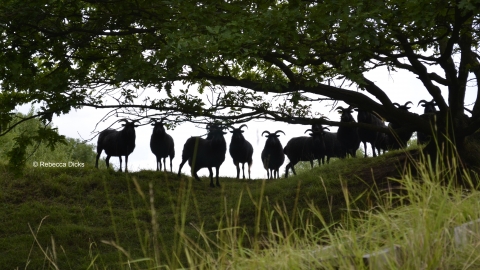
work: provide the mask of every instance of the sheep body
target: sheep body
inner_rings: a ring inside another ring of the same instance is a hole
[[[187,161],[191,168],[192,174],[196,180],[200,181],[197,172],[202,168],[208,168],[210,175],[210,186],[215,187],[213,180],[213,173],[212,168],[215,167],[216,171],[216,186],[220,186],[219,181],[219,169],[225,160],[226,148],[226,142],[223,135],[226,134],[221,127],[211,128],[209,134],[211,139],[205,139],[198,137],[192,137],[187,140],[184,146],[182,154],[182,161],[179,167],[178,175],[179,177],[183,166]]]
[[[125,119],[121,119],[126,123],[121,125],[125,127],[119,131],[112,129],[107,129],[101,132],[100,132],[97,143],[97,154],[95,167],[98,168],[98,161],[101,154],[104,149],[107,156],[106,161],[106,165],[109,169],[109,161],[111,156],[118,156],[120,161],[120,167],[119,171],[122,172],[122,156],[125,156],[125,172],[128,172],[128,156],[132,153],[135,148],[135,142],[136,138],[135,129],[135,121],[131,122]]]
[[[372,153],[373,157],[377,156],[376,152],[376,148],[375,144],[380,133],[374,130],[363,128],[358,128],[358,135],[360,140],[364,146],[364,157],[367,157],[367,143],[371,144]],[[358,113],[357,118],[358,123],[363,123],[372,125],[380,127],[385,126],[382,120],[377,116],[373,113],[361,109],[357,109]]]
[[[360,145],[360,139],[358,133],[358,129],[355,127],[350,127],[340,126],[337,131],[337,138],[341,145],[343,150],[346,154],[350,154],[351,156],[356,157],[356,152]],[[352,106],[345,108],[339,106],[337,109],[341,114],[340,122],[345,122],[343,123],[352,122],[356,122],[352,115],[352,110],[353,110]]]
[[[433,99],[430,101],[420,100],[417,106],[421,104],[423,104],[420,106],[424,107],[424,114],[420,117],[428,119],[430,123],[433,123],[433,118],[437,111],[435,106],[437,105]],[[431,137],[431,136],[422,132],[417,132],[417,144],[424,144],[430,141]]]
[[[242,164],[243,179],[245,179],[245,175],[244,168],[246,162],[248,165],[248,175],[250,180],[251,178],[250,173],[253,160],[252,158],[253,154],[253,147],[250,142],[245,139],[242,133],[243,133],[242,127],[246,126],[245,124],[236,129],[232,127],[232,131],[230,131],[232,134],[231,142],[229,148],[229,152],[236,167],[237,171],[237,179],[239,179],[240,173],[240,168],[239,164]]]
[[[346,153],[345,149],[341,144],[337,137],[337,133],[327,132],[326,131],[324,136],[325,152],[325,156],[323,157],[321,158],[322,164],[325,164],[325,158],[326,156],[326,163],[328,164],[330,160],[330,158],[335,157],[340,158],[344,158],[346,157]]]
[[[413,134],[413,130],[399,130],[405,128],[405,124],[400,122],[396,120],[392,120],[389,125],[389,128],[393,131],[387,134],[388,137],[387,142],[388,142],[387,149],[398,149],[406,147],[407,143],[410,139]],[[397,108],[406,111],[410,110],[409,104],[413,104],[410,100],[403,105],[399,105],[398,103],[393,103]]]
[[[287,178],[289,169],[296,175],[294,167],[299,161],[309,161],[311,165],[311,168],[313,168],[313,160],[318,158],[319,165],[321,164],[320,159],[325,156],[325,149],[324,136],[325,134],[322,127],[322,129],[317,129],[313,132],[310,128],[305,132],[312,131],[309,137],[296,137],[289,140],[283,151],[285,155],[289,158],[289,162],[286,166],[285,173],[285,178]]]
[[[264,168],[267,170],[267,178],[272,179],[279,178],[279,170],[280,166],[284,163],[285,157],[283,151],[283,147],[278,137],[280,136],[276,133],[282,133],[285,135],[284,131],[278,130],[274,133],[272,133],[265,131],[261,134],[267,133],[267,139],[265,143],[264,149],[262,150],[261,157]]]
[[[166,171],[166,158],[169,157],[170,159],[170,166],[171,172],[173,172],[172,165],[172,161],[175,156],[174,141],[170,135],[166,133],[163,122],[156,122],[151,125],[155,127],[154,128],[151,137],[150,144],[150,148],[152,152],[156,157],[156,171],[162,170],[162,164],[161,160],[163,159],[164,171]]]

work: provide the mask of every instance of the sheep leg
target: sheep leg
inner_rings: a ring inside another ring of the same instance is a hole
[[[195,178],[197,181],[201,181],[200,178],[199,178],[197,173],[199,169],[194,168],[196,169],[192,170],[192,173]]]
[[[178,176],[180,176],[181,172],[181,170],[186,162],[188,160],[186,159],[184,160],[182,160],[181,164],[180,164],[178,172]]]
[[[237,179],[239,179],[240,171],[239,162],[238,161],[234,161],[234,165],[236,166],[237,174]]]
[[[310,160],[311,168],[312,170],[313,168],[313,159]]]
[[[107,155],[106,162],[107,170],[109,167],[109,161],[111,156]]]
[[[212,167],[208,167],[210,179],[210,187],[215,187],[215,185],[213,183],[213,174]],[[218,170],[217,172],[217,182],[218,180]]]
[[[98,152],[97,153],[95,167],[98,168],[98,161],[102,151]]]
[[[364,158],[368,157],[367,156],[367,142],[365,141],[363,142],[364,148]]]
[[[252,162],[249,162],[248,165],[248,170],[249,180],[251,180],[251,176],[250,175]]]
[[[173,172],[172,165],[172,161],[173,157],[171,155],[170,157],[170,164],[171,172]]]
[[[125,172],[128,173],[128,155],[126,155],[125,158]]]
[[[370,143],[372,148],[373,157],[376,157],[377,156],[376,152],[375,141]]]
[[[164,157],[163,160],[163,168],[166,173],[167,170],[166,167],[167,169],[166,164],[166,157]],[[160,171],[162,169],[160,166]],[[161,164],[160,165],[161,167]]]
[[[119,156],[120,166],[119,172],[122,172],[122,158],[123,157]]]
[[[288,173],[290,165],[291,167],[291,162],[290,162],[286,165],[285,172],[285,178],[288,178]]]
[[[245,172],[244,171],[245,163],[242,163],[242,169],[243,179],[245,179]]]
[[[216,186],[219,187],[220,187],[219,178],[219,167],[216,167]],[[212,182],[211,184],[213,184]]]
[[[156,158],[156,171],[159,171],[159,159],[157,155]],[[161,167],[161,164],[160,165]]]

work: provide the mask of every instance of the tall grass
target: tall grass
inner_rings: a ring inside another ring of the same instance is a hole
[[[297,176],[273,181],[238,181],[231,179],[222,179],[222,190],[212,189],[187,177],[178,178],[171,174],[145,171],[126,175],[103,169],[96,170],[89,166],[83,169],[37,169],[28,167],[22,179],[15,179],[0,162],[0,175],[11,179],[0,179],[3,186],[0,198],[15,210],[1,210],[14,216],[28,217],[31,247],[22,268],[33,269],[39,265],[38,256],[43,256],[43,269],[265,269],[471,269],[480,268],[477,232],[468,244],[458,245],[454,244],[453,227],[479,218],[480,195],[473,183],[478,183],[478,176],[461,168],[455,156],[449,161],[441,155],[435,159],[409,157],[407,163],[398,163],[400,176],[390,180],[394,185],[386,185],[353,176],[360,170],[364,175],[394,164],[400,155],[404,156],[410,152],[403,153],[394,152],[374,158],[362,158],[339,160],[312,170],[308,167]],[[362,255],[375,253],[386,249],[395,250],[384,255],[382,268],[367,265]],[[81,236],[83,257],[74,257],[70,252],[78,246],[65,246],[72,234]],[[31,222],[32,213],[54,211],[36,224]],[[453,183],[470,183],[472,188],[461,187]],[[76,217],[72,210],[81,213],[81,217]],[[61,233],[55,228],[61,222]],[[26,201],[25,196],[36,201]],[[102,228],[94,227],[97,222]]]
[[[383,266],[393,269],[466,269],[480,267],[479,241],[458,247],[453,243],[453,228],[465,222],[479,218],[480,193],[475,190],[466,190],[449,183],[457,183],[456,178],[461,177],[468,182],[475,183],[479,179],[471,179],[472,174],[465,171],[459,175],[455,161],[445,162],[439,157],[435,162],[424,157],[411,165],[402,177],[394,180],[402,189],[395,192],[381,189],[374,185],[366,193],[376,197],[376,204],[367,210],[357,205],[358,198],[352,197],[347,185],[342,186],[346,206],[342,219],[334,223],[330,223],[321,208],[328,207],[309,202],[307,208],[287,207],[287,202],[272,202],[264,193],[266,181],[261,182],[260,191],[255,193],[248,186],[239,191],[238,200],[233,205],[224,197],[221,216],[217,222],[217,228],[212,231],[206,230],[204,224],[185,224],[187,208],[196,207],[198,202],[186,199],[194,195],[190,180],[183,179],[181,191],[173,205],[178,214],[175,220],[175,244],[168,251],[160,244],[162,239],[159,221],[153,206],[153,193],[141,190],[139,185],[135,185],[137,193],[145,200],[145,205],[150,208],[152,221],[149,231],[143,234],[139,231],[139,239],[143,239],[144,257],[138,258],[123,257],[121,263],[128,269],[188,268],[201,269],[327,269],[367,269],[373,265],[367,266],[362,256],[388,248],[396,251],[387,254]],[[249,229],[241,219],[242,204],[251,203],[255,209],[254,226]],[[298,181],[296,197],[293,204],[305,198],[300,197],[301,181]],[[160,260],[160,251],[167,255],[165,262]],[[187,228],[193,228],[195,233],[187,232]],[[328,197],[328,190],[325,183],[325,192]],[[127,248],[116,247],[121,251]],[[319,176],[319,181],[325,180]]]

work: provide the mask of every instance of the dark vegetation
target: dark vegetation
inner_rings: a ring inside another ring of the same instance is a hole
[[[152,196],[159,228],[162,251],[162,260],[166,260],[175,252],[176,228],[180,228],[181,212],[185,208],[185,234],[196,240],[195,226],[201,226],[213,236],[223,215],[233,208],[240,207],[239,225],[244,227],[254,235],[258,211],[257,204],[261,197],[267,200],[260,211],[267,211],[276,205],[284,206],[290,214],[306,209],[309,202],[318,205],[329,224],[341,220],[346,204],[343,193],[346,189],[352,198],[357,198],[354,206],[364,210],[375,202],[368,196],[369,190],[394,186],[387,178],[398,173],[406,159],[404,153],[398,152],[373,159],[349,159],[336,161],[328,166],[316,167],[308,173],[303,173],[287,180],[251,181],[222,178],[222,189],[212,189],[203,183],[184,176],[179,177],[171,173],[143,171],[126,175],[112,170],[96,170],[92,165],[85,168],[27,168],[22,176],[17,177],[8,171],[4,165],[0,165],[0,190],[2,225],[0,241],[0,264],[7,269],[23,268],[30,259],[29,269],[39,269],[44,263],[44,257],[34,240],[29,225],[36,234],[40,244],[52,248],[54,239],[60,269],[86,269],[94,256],[106,266],[117,268],[118,256],[116,249],[101,241],[113,241],[130,252],[132,258],[143,258],[142,245],[152,249],[152,237],[144,234],[151,228],[152,218],[149,191]],[[261,235],[267,225],[262,219],[257,236]]]

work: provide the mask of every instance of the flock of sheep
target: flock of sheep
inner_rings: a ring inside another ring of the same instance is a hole
[[[310,132],[308,136],[296,137],[289,140],[284,148],[278,138],[280,133],[285,134],[281,129],[274,132],[265,131],[261,134],[267,138],[261,155],[261,159],[264,167],[267,171],[267,179],[279,178],[279,168],[284,164],[286,154],[289,160],[285,170],[286,178],[290,169],[296,174],[294,167],[299,161],[309,161],[312,167],[315,159],[321,164],[329,163],[331,157],[345,158],[348,154],[355,157],[361,142],[363,142],[366,156],[367,143],[371,144],[373,156],[377,156],[382,151],[404,147],[414,132],[402,130],[402,124],[392,120],[388,126],[397,133],[382,133],[374,130],[354,127],[340,126],[336,133],[325,131],[329,128],[314,124],[311,129],[307,129],[305,133]],[[179,167],[178,176],[186,161],[190,165],[192,173],[196,180],[200,180],[197,173],[201,168],[208,168],[210,175],[210,187],[219,186],[219,169],[225,159],[227,147],[224,130],[229,129],[232,135],[229,152],[237,169],[237,180],[240,176],[240,163],[242,167],[243,179],[245,179],[245,163],[248,163],[248,176],[250,180],[250,170],[252,163],[253,147],[244,137],[242,127],[248,127],[244,124],[237,128],[215,124],[207,125],[208,134],[206,138],[196,137],[191,137],[185,142],[182,154],[182,161]],[[133,151],[135,147],[135,133],[136,121],[121,119],[124,123],[121,131],[106,129],[98,135],[96,165],[98,169],[98,161],[103,149],[107,155],[106,161],[107,169],[109,165],[110,156],[118,156],[120,161],[120,171],[122,171],[122,156],[125,156],[125,172],[128,172],[128,157]],[[174,141],[172,137],[165,132],[163,121],[152,120],[153,131],[151,136],[150,147],[152,152],[156,157],[157,171],[162,170],[162,158],[164,170],[166,171],[166,158],[170,157],[170,171],[173,171],[172,160],[175,156]],[[335,109],[341,114],[340,122],[359,122],[386,128],[384,121],[375,113],[352,107],[344,108],[339,106]],[[436,105],[434,101],[421,100],[418,105],[422,105],[426,116],[436,112]],[[423,143],[429,140],[428,136],[418,133],[418,143]],[[398,108],[408,111],[410,102],[403,104],[393,103]],[[216,168],[216,184],[213,183],[213,168]],[[356,121],[352,115],[354,109],[358,112]]]

